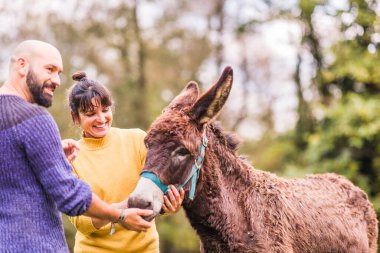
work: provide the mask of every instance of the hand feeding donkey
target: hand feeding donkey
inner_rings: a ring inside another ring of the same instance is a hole
[[[150,208],[158,215],[163,201],[163,192],[168,184],[183,186],[190,197],[184,199],[183,206],[191,224],[197,232],[201,240],[201,252],[216,252],[225,253],[229,252],[286,253],[376,253],[378,232],[376,214],[365,193],[341,176],[334,174],[311,175],[297,180],[281,178],[273,174],[255,169],[236,154],[237,141],[233,136],[223,132],[212,120],[223,106],[229,94],[232,84],[232,69],[227,67],[218,81],[202,96],[198,99],[198,85],[192,82],[177,96],[151,126],[145,141],[148,151],[147,158],[142,175],[134,192],[130,196],[129,207]]]

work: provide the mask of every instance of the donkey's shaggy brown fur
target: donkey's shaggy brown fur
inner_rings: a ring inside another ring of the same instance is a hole
[[[198,87],[191,83],[152,125],[146,139],[148,153],[145,169],[153,172],[166,184],[179,184],[185,180],[197,154],[201,139],[204,130],[209,140],[204,163],[198,181],[194,200],[185,199],[183,205],[190,222],[201,238],[201,252],[254,252],[267,253],[272,252],[285,253],[377,253],[377,221],[375,212],[365,193],[342,176],[334,174],[311,175],[301,179],[285,179],[270,173],[254,169],[251,165],[239,157],[235,150],[238,143],[234,137],[225,133],[211,120],[223,105],[230,88],[228,84],[232,82],[232,70],[228,68],[219,81],[205,95],[198,99]],[[189,155],[178,159],[177,148],[185,148]],[[231,81],[227,78],[231,74]]]

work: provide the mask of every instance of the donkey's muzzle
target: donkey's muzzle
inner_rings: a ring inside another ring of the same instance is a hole
[[[130,197],[128,200],[128,208],[133,208],[146,209],[153,210],[153,205],[151,201],[147,201],[137,197]],[[150,221],[154,219],[154,215],[150,216],[142,216],[145,220]]]

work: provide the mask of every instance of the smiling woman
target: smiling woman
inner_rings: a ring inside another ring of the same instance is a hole
[[[77,158],[73,162],[74,173],[80,178],[89,183],[93,191],[97,193],[105,201],[121,209],[128,207],[126,199],[136,186],[146,158],[146,149],[144,145],[145,132],[139,129],[122,129],[111,127],[113,119],[112,107],[113,103],[110,92],[101,84],[88,78],[84,72],[78,72],[72,76],[77,83],[69,90],[69,103],[73,122],[83,130],[82,138],[79,142],[80,150]],[[159,252],[158,235],[153,221],[150,228],[144,233],[122,229],[118,224],[114,225],[104,220],[80,216],[69,219],[78,230],[75,239],[74,252],[87,252],[92,253],[103,252]],[[173,186],[162,208],[167,213],[174,213],[180,209],[184,196],[183,190],[179,192]]]
[[[81,83],[82,84],[73,86],[69,99],[71,110],[71,112],[74,123],[80,125],[83,130],[84,137],[99,138],[104,137],[111,127],[113,116],[111,108],[113,103],[108,91],[104,86],[100,85],[93,81],[86,78],[86,74],[83,72],[78,72],[73,75],[73,79]]]

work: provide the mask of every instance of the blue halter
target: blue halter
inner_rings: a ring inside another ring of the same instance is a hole
[[[180,185],[176,188],[179,190],[188,183],[191,178],[191,185],[189,194],[189,198],[193,201],[194,197],[196,186],[197,181],[199,177],[200,170],[202,166],[208,141],[208,140],[205,133],[203,133],[202,139],[202,143],[200,147],[200,151],[198,156],[195,161],[190,173],[189,174],[186,180]],[[151,180],[161,189],[165,195],[168,189],[168,186],[163,184],[159,178],[154,173],[146,171],[141,172],[141,177],[147,178]]]

